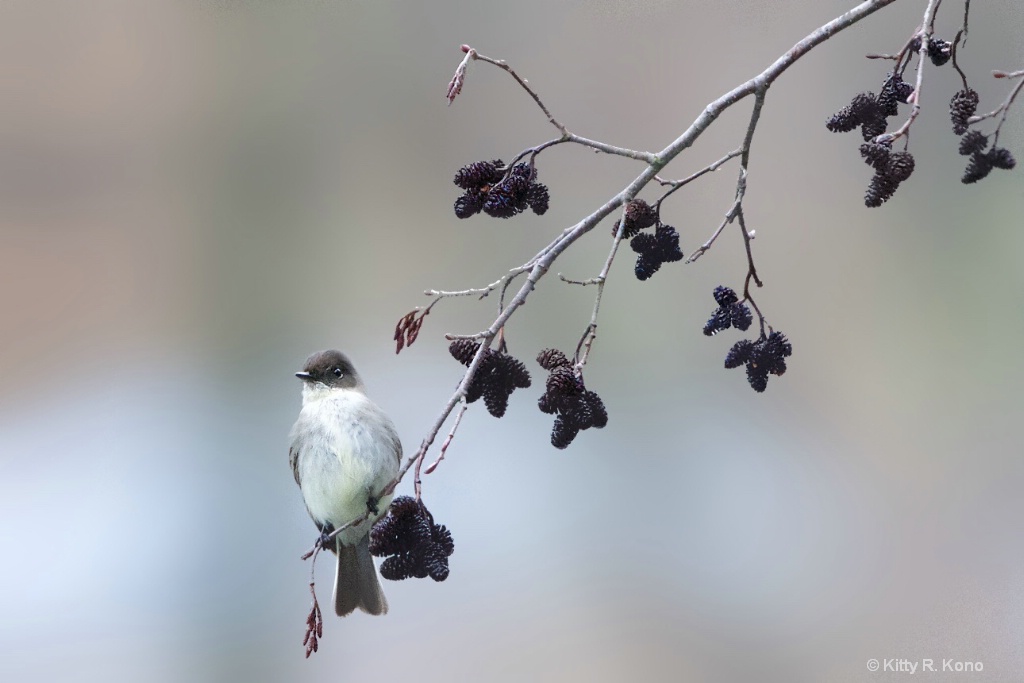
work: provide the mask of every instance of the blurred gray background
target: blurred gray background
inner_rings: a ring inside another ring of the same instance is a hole
[[[759,72],[805,34],[852,6],[851,2],[473,2],[68,2],[0,3],[0,467],[0,615],[0,679],[11,681],[537,680],[884,681],[901,674],[867,673],[868,658],[980,660],[985,674],[935,674],[943,680],[1019,681],[1024,623],[1022,383],[1024,196],[1019,168],[964,187],[946,102],[961,83],[950,67],[926,70],[923,114],[912,130],[915,174],[883,208],[867,210],[861,200],[871,173],[857,155],[858,135],[830,135],[823,121],[859,91],[878,88],[889,65],[862,55],[896,51],[919,23],[924,1],[902,0],[813,51],[772,87],[755,143],[746,206],[764,287],[757,301],[795,346],[789,373],[758,396],[721,359],[739,335],[701,336],[715,284],[741,286],[746,264],[735,227],[694,265],[670,264],[645,284],[633,278],[628,249],[614,266],[586,382],[606,399],[611,421],[559,453],[548,444],[550,419],[534,408],[543,374],[531,360],[535,389],[515,393],[502,421],[473,405],[442,466],[424,482],[425,500],[457,541],[448,581],[387,582],[388,617],[327,618],[320,654],[302,658],[309,566],[298,559],[316,538],[287,465],[287,434],[300,406],[296,372],[309,352],[334,345],[348,351],[413,452],[461,377],[442,334],[483,330],[494,316],[495,299],[444,301],[427,320],[418,344],[396,357],[391,337],[395,322],[432,288],[462,289],[490,283],[627,184],[641,169],[638,163],[563,144],[538,159],[553,205],[544,217],[454,219],[452,174],[465,162],[514,154],[555,134],[538,109],[504,72],[476,62],[461,97],[449,108],[443,96],[464,42],[515,65],[574,133],[654,152],[681,133],[710,100]],[[559,283],[554,273],[592,278],[608,252],[610,226],[597,228],[563,257],[507,329],[512,353],[529,360],[545,345],[572,349],[589,318],[593,292]],[[975,2],[964,64],[988,112],[1007,92],[988,70],[1022,68],[1019,2]],[[736,165],[678,192],[664,210],[688,253],[709,236],[731,201]],[[683,178],[738,145],[750,102],[732,110],[664,175]],[[999,140],[1024,158],[1024,104],[1018,104]],[[961,2],[943,3],[936,30],[949,39],[960,21]],[[333,569],[319,563],[320,595],[329,596]]]

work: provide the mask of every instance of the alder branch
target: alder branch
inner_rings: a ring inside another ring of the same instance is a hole
[[[574,366],[579,373],[586,363],[594,341],[597,335],[597,323],[605,284],[612,264],[622,241],[625,228],[625,214],[620,219],[619,228],[615,234],[611,248],[601,271],[596,277],[586,281],[577,281],[569,280],[559,274],[560,279],[568,283],[584,285],[595,284],[597,288],[590,321],[576,347],[574,355]]]
[[[751,243],[754,237],[753,233],[747,229],[744,214],[741,205],[737,211],[737,221],[743,236],[748,263],[748,271],[744,283],[744,301],[751,304],[758,316],[760,325],[761,335],[765,336],[765,327],[767,323],[766,319],[750,292],[750,284],[752,280],[757,287],[761,287],[764,285],[758,276],[752,254]]]
[[[752,280],[757,287],[762,287],[763,283],[758,276],[752,253],[751,242],[754,236],[747,228],[742,203],[746,193],[747,181],[747,172],[751,145],[764,103],[767,91],[766,86],[757,92],[746,134],[744,139],[740,175],[737,181],[736,202],[736,215],[743,239],[748,262],[748,270],[744,284],[744,300],[751,304],[758,316],[762,337],[765,333],[764,330],[766,322],[764,316],[750,292],[750,284]]]
[[[867,0],[808,34],[756,76],[732,89],[707,105],[686,130],[659,152],[623,154],[617,148],[588,145],[601,150],[646,161],[647,165],[636,178],[587,216],[566,229],[532,259],[526,280],[488,328],[473,335],[445,335],[449,338],[472,338],[482,340],[460,383],[428,430],[417,450],[404,461],[396,477],[378,493],[378,498],[392,493],[411,467],[424,458],[451,414],[464,398],[490,344],[526,300],[560,255],[614,211],[636,196],[638,192],[654,180],[663,168],[685,150],[729,108],[750,95],[756,95],[755,110],[759,113],[766,89],[791,66],[816,46],[896,0]],[[467,57],[460,66],[463,78],[455,78],[449,88],[449,99],[461,89],[468,59],[481,59],[508,71],[531,96],[555,127],[572,142],[585,143],[571,135],[550,113],[539,97],[504,61],[486,58],[465,45]],[[748,280],[758,282],[750,251],[750,235],[746,229],[741,208],[736,213],[743,233],[749,261]],[[370,516],[368,512],[336,529],[323,539],[331,540],[343,530],[365,522]],[[741,175],[745,175],[749,160],[749,143],[754,131],[749,128],[742,161]],[[929,3],[929,12],[933,8],[935,0]],[[609,253],[609,260],[614,259],[614,253]],[[595,311],[599,309],[599,302],[595,302]]]
[[[503,294],[510,282],[520,275],[529,271],[532,266],[532,260],[523,265],[512,269],[496,281],[480,288],[472,288],[464,290],[425,290],[424,295],[436,297],[425,310],[429,310],[441,300],[446,298],[470,296],[477,295],[480,300],[486,298],[489,294],[500,286]]]
[[[965,0],[964,7],[964,15],[962,27],[964,39],[964,44],[966,44],[967,37],[968,33],[968,25],[970,6],[971,0]]]
[[[557,128],[564,136],[568,136],[569,132],[551,113],[535,91],[529,86],[527,81],[521,77],[515,71],[505,60],[495,59],[480,54],[474,49],[467,45],[462,46],[463,51],[467,52],[470,58],[480,60],[498,67],[509,73],[530,96],[541,109],[551,124]]]
[[[918,52],[918,60],[915,85],[914,91],[908,101],[911,105],[911,111],[906,120],[900,128],[890,133],[883,134],[877,138],[877,142],[881,143],[894,141],[909,134],[909,130],[919,115],[921,110],[920,100],[923,82],[924,66],[928,53],[929,41],[931,37],[937,8],[942,0],[929,0],[925,10],[922,22],[922,27],[917,33],[915,37],[920,38],[920,46]]]
[[[993,144],[997,143],[1000,132],[1008,114],[1009,110],[1015,99],[1024,87],[1024,70],[1012,72],[1008,72],[997,70],[992,73],[994,78],[1020,79],[1010,91],[1001,105],[991,112],[980,116],[973,116],[968,119],[968,124],[973,124],[996,116],[1001,115],[994,134]]]
[[[438,458],[430,465],[426,468],[425,473],[430,474],[435,470],[444,458],[448,448],[451,443],[463,417],[468,409],[468,403],[463,401],[452,427],[448,435],[440,448]],[[419,496],[419,492],[417,489],[417,496]]]
[[[730,208],[725,214],[723,220],[713,233],[708,240],[695,250],[683,263],[689,264],[700,258],[707,251],[708,251],[725,229],[725,227],[734,221],[741,207],[743,198],[746,190],[746,170],[742,168],[734,197],[734,201]]]
[[[992,73],[993,77],[999,79],[1004,78],[1015,79],[1024,76],[1024,70],[1020,70],[1013,72],[1007,72],[1000,70],[994,70]]]
[[[505,280],[509,276],[506,274],[494,282],[481,288],[472,288],[464,290],[438,290],[432,289],[423,291],[425,295],[435,297],[435,299],[427,308],[431,307],[444,298],[470,296],[479,295],[479,299],[485,298]]]
[[[726,213],[723,221],[709,239],[696,250],[683,262],[688,264],[694,262],[709,250],[724,230],[727,225],[731,223],[740,215],[747,185],[747,171],[750,148],[763,105],[767,90],[767,85],[762,90],[758,90],[742,146],[726,157],[741,156],[741,165],[737,180],[733,204]],[[744,226],[743,233],[751,269],[758,287],[764,286],[756,276],[749,246],[750,236]],[[673,188],[665,197],[677,188]],[[659,202],[663,201],[665,196]]]
[[[738,149],[729,153],[711,164],[683,179],[679,180],[667,180],[663,179],[659,176],[655,176],[655,181],[664,186],[669,186],[673,188],[659,199],[659,203],[676,190],[706,174],[715,171],[727,162],[742,153],[742,149]]]
[[[612,145],[574,134],[555,118],[536,92],[529,86],[528,81],[520,76],[505,60],[495,59],[481,54],[468,45],[463,45],[462,49],[467,55],[457,69],[449,88],[448,97],[450,104],[461,89],[468,61],[472,59],[482,61],[498,67],[510,74],[516,81],[532,98],[553,126],[561,132],[561,137],[525,151],[516,157],[513,164],[531,152],[534,156],[546,147],[567,142],[582,145],[608,154],[630,158],[652,164],[655,160],[655,155],[649,152],[644,152]],[[457,88],[453,96],[451,89],[457,85]]]

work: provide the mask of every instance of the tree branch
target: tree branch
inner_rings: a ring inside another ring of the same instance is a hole
[[[998,70],[993,72],[993,76],[997,78],[1020,79],[1009,92],[1006,98],[1001,105],[991,112],[980,116],[973,116],[968,119],[968,124],[973,124],[996,116],[1002,114],[995,130],[993,144],[997,143],[999,134],[1008,114],[1011,105],[1024,86],[1024,70],[1009,72]]]
[[[921,112],[920,99],[922,91],[924,66],[928,54],[929,42],[932,32],[937,8],[941,0],[929,0],[925,10],[922,22],[922,27],[916,35],[920,40],[915,86],[914,91],[910,98],[910,102],[912,106],[911,111],[907,119],[900,128],[895,131],[879,136],[878,142],[891,142],[908,135],[910,128]]]
[[[587,216],[565,230],[528,262],[529,273],[524,283],[487,329],[469,337],[448,335],[449,338],[476,338],[482,342],[458,386],[428,430],[416,452],[406,459],[396,477],[378,493],[378,497],[391,494],[411,467],[423,459],[451,414],[463,400],[489,346],[507,322],[525,302],[536,286],[563,252],[656,178],[661,170],[687,148],[727,109],[748,96],[757,94],[751,123],[744,142],[738,187],[744,191],[750,143],[767,88],[791,66],[816,46],[896,0],[867,0],[842,15],[811,32],[759,74],[709,103],[686,130],[659,152],[652,154],[628,151],[575,137],[553,116],[537,95],[522,78],[503,61],[485,57],[464,45],[467,55],[449,86],[449,101],[461,90],[467,63],[471,59],[480,59],[508,71],[529,94],[565,139],[610,153],[646,161],[647,165],[636,178]],[[759,284],[750,251],[750,234],[745,227],[741,206],[735,214],[743,231],[749,261],[748,280]],[[615,244],[596,283],[600,292],[621,237],[617,235]],[[327,539],[333,539],[339,532],[368,520],[368,512],[335,530]],[[596,317],[601,302],[598,295],[590,323],[596,330]],[[930,12],[934,5],[933,0],[929,4]],[[926,11],[926,20],[932,16]]]

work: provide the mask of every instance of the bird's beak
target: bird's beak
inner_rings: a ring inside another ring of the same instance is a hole
[[[295,373],[296,377],[304,381],[307,381],[313,378],[310,373],[303,371]]]

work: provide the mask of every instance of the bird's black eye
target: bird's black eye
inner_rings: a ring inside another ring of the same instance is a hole
[[[340,378],[344,375],[340,367],[336,367],[333,369],[333,373],[336,378]]]

